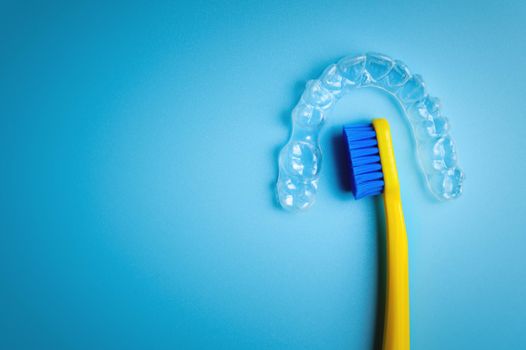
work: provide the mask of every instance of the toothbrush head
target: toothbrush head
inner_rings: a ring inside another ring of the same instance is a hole
[[[381,194],[384,190],[385,185],[379,148],[376,131],[372,123],[362,124],[347,125],[343,127],[344,138],[346,142],[348,151],[348,162],[350,174],[351,189],[356,200],[368,196],[373,196]]]

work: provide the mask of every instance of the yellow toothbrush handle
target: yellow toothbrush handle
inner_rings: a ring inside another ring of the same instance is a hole
[[[387,253],[387,293],[384,336],[384,350],[409,350],[410,346],[409,303],[408,257],[407,239],[401,203],[400,196],[392,196],[385,192],[384,199],[386,218],[387,235],[386,233],[387,243],[386,247]]]
[[[387,276],[386,307],[383,346],[383,350],[410,350],[409,293],[408,258],[408,248],[407,237],[401,201],[400,190],[389,126],[385,119],[376,119],[372,121],[376,132],[385,185],[384,190],[384,201],[387,231],[386,235],[387,267]]]

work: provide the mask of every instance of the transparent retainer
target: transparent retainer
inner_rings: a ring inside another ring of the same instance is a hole
[[[290,138],[279,154],[279,175],[277,183],[277,193],[281,204],[285,209],[294,210],[307,209],[314,203],[318,185],[322,156],[318,141],[320,131],[326,117],[340,97],[354,89],[364,87],[375,87],[394,95],[401,105],[412,128],[417,148],[417,158],[427,181],[428,187],[432,194],[439,199],[445,200],[454,199],[461,195],[464,177],[464,173],[457,165],[457,157],[454,143],[449,133],[448,119],[442,115],[439,99],[428,95],[422,77],[417,74],[413,75],[404,63],[381,54],[369,53],[362,55],[345,57],[338,62],[327,67],[319,79],[308,81],[304,93],[292,112],[292,130]]]

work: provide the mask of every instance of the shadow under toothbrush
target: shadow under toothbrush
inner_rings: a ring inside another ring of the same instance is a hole
[[[376,216],[377,256],[377,271],[376,296],[377,300],[376,304],[375,323],[375,329],[373,346],[373,350],[382,350],[384,325],[385,321],[386,282],[386,231],[384,207],[382,196],[375,196],[373,199]]]
[[[336,168],[336,174],[338,179],[337,183],[340,190],[347,193],[351,193],[350,171],[348,163],[348,156],[349,158],[347,147],[344,146],[345,142],[343,134],[341,131],[341,127],[338,127],[337,130],[334,130],[332,136],[331,134],[332,151]]]
[[[376,263],[377,267],[376,284],[376,298],[373,343],[372,350],[382,350],[385,315],[386,281],[386,232],[384,208],[382,196],[374,196],[372,199],[374,204],[374,208],[376,217]],[[332,150],[335,164],[337,168],[336,173],[338,177],[338,185],[343,192],[351,193],[350,171],[348,163],[348,148],[341,146],[345,143],[342,131],[336,132],[331,135]]]

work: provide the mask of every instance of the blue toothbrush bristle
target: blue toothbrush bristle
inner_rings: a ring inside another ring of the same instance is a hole
[[[343,127],[344,138],[348,148],[348,154],[351,188],[355,198],[358,199],[368,196],[374,196],[382,193],[384,188],[384,183],[382,169],[376,136],[376,132],[371,124],[358,124],[354,125],[348,125]]]

